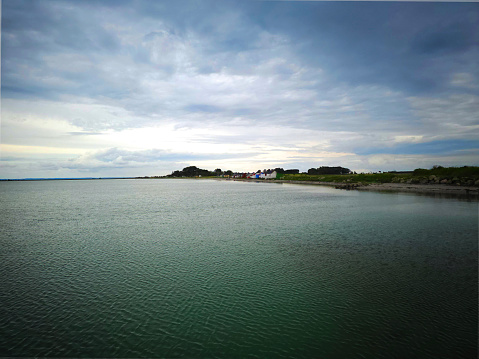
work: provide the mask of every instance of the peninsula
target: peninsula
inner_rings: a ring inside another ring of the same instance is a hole
[[[298,169],[285,170],[278,168],[254,172],[241,172],[223,171],[219,169],[210,172],[190,165],[181,171],[176,171],[165,177],[174,178],[210,178],[240,181],[263,181],[267,183],[285,183],[333,186],[340,189],[370,191],[382,191],[405,192],[459,196],[464,196],[474,198],[479,198],[479,167],[475,166],[451,167],[434,166],[430,169],[423,169],[419,168],[412,171],[396,171],[368,173],[357,173],[342,167],[325,167],[314,168],[300,174]]]

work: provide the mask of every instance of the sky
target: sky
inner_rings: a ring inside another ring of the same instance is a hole
[[[479,3],[416,2],[216,1],[197,1],[3,0],[1,16],[1,106],[0,178],[158,176],[192,165],[211,170],[253,171],[278,167],[303,171],[322,166],[343,166],[359,172],[409,170],[421,167],[479,165]]]

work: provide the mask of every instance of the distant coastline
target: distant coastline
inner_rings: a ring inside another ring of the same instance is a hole
[[[326,182],[316,181],[279,180],[273,180],[269,181],[250,179],[226,179],[218,178],[218,180],[266,183],[280,183],[306,185],[316,185],[334,187],[338,189],[366,191],[389,192],[397,192],[421,194],[434,195],[441,195],[449,197],[464,197],[479,200],[479,187],[469,186],[463,186],[443,184],[418,184],[396,183],[371,183],[367,184]]]
[[[0,179],[1,182],[48,181],[96,180],[141,179],[194,179],[203,180],[207,179],[249,182],[287,184],[314,185],[328,186],[346,190],[390,192],[398,192],[468,198],[479,200],[479,167],[451,167],[447,168],[436,166],[429,170],[423,169],[417,169],[413,171],[368,173],[326,174],[313,175],[305,173],[285,173],[280,176],[272,177],[265,176],[256,178],[241,176],[230,171],[220,173],[216,173],[190,166],[181,171],[175,171],[172,175],[164,176],[120,177],[39,178]],[[175,173],[182,175],[174,177]],[[191,173],[184,170],[192,170]]]
[[[66,180],[94,180],[115,179],[132,179],[143,178],[141,177],[85,177],[81,178],[26,178],[6,179],[0,179],[0,181],[47,181]]]

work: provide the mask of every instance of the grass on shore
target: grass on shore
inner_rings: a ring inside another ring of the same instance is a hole
[[[285,180],[308,181],[331,182],[344,182],[359,183],[357,182],[366,183],[388,183],[393,182],[393,179],[397,177],[400,178],[409,179],[411,176],[411,174],[383,173],[378,173],[376,174],[361,174],[339,175],[318,175],[296,174],[286,174],[284,177]]]
[[[417,169],[410,173],[400,173],[388,172],[384,173],[362,174],[336,175],[318,175],[296,174],[286,174],[283,180],[302,181],[335,182],[338,183],[361,183],[365,184],[378,183],[417,183],[438,182],[442,180],[446,180],[450,183],[460,184],[461,183],[470,185],[479,179],[479,167],[472,167],[468,166],[460,167],[444,167],[436,166],[431,169]],[[432,176],[436,177],[431,181]]]
[[[466,166],[462,167],[447,167],[435,166],[431,169],[416,169],[412,172],[400,173],[394,172],[339,175],[319,175],[297,174],[285,174],[280,179],[295,181],[334,182],[332,183],[360,183],[364,184],[383,183],[443,183],[461,185],[476,185],[475,182],[479,180],[479,167]],[[198,179],[208,179],[217,178],[216,176],[205,176]],[[186,177],[191,179],[196,177]]]
[[[460,167],[446,167],[436,166],[431,169],[425,169],[419,168],[414,170],[413,173],[414,176],[427,176],[434,175],[440,177],[456,177],[460,178],[467,177],[478,179],[479,177],[479,167],[468,166]]]

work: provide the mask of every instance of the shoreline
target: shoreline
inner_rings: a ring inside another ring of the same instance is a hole
[[[309,185],[316,185],[334,187],[338,189],[366,191],[389,192],[396,192],[420,194],[433,195],[440,195],[450,197],[456,197],[469,198],[479,200],[479,187],[450,185],[444,184],[417,184],[395,183],[374,183],[370,184],[352,183],[321,182],[313,181],[276,180],[239,179],[219,179],[221,180],[225,180],[249,182],[272,183],[302,184]]]
[[[479,201],[479,188],[475,187],[450,185],[430,184],[412,184],[390,183],[384,183],[382,184],[371,184],[357,188],[357,190],[364,191],[371,191],[393,193],[406,193],[420,195],[434,196],[448,198],[465,199]]]

